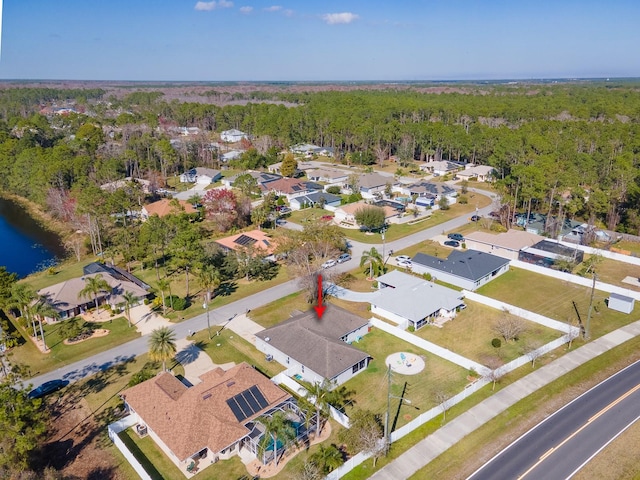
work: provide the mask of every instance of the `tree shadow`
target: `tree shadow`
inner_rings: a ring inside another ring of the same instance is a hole
[[[201,348],[196,344],[193,343],[188,345],[177,353],[175,356],[175,360],[179,363],[183,365],[189,364],[195,361],[198,357],[200,353],[203,353]]]
[[[221,284],[216,291],[216,295],[219,296],[228,296],[235,292],[237,290],[238,286],[236,282],[234,281],[228,281],[221,283]]]

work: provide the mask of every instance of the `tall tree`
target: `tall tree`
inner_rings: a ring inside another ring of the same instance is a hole
[[[132,325],[131,318],[131,308],[138,302],[138,298],[133,292],[126,291],[122,296],[124,303],[125,313],[127,317],[129,327],[133,326]]]
[[[369,279],[373,279],[374,275],[379,276],[384,270],[384,262],[382,257],[375,247],[373,247],[368,251],[364,251],[361,258],[360,263],[360,267],[366,266],[366,270],[369,270]]]
[[[149,355],[152,360],[162,362],[162,367],[163,371],[166,371],[166,362],[174,357],[177,349],[175,333],[169,327],[162,327],[152,331],[149,341]]]
[[[322,421],[322,417],[328,417],[330,409],[330,403],[332,395],[331,389],[333,385],[325,379],[323,382],[317,382],[310,385],[306,385],[307,393],[306,397],[315,405],[316,411],[316,436],[320,436]]]
[[[212,297],[212,293],[220,286],[221,282],[221,277],[220,273],[212,264],[206,264],[201,267],[198,273],[198,278],[201,285],[206,291],[206,302],[210,302]]]
[[[282,411],[277,411],[270,416],[262,416],[257,419],[265,428],[264,437],[263,441],[265,446],[267,444],[266,439],[270,437],[273,447],[275,466],[279,465],[278,464],[277,446],[280,439],[284,445],[295,438],[295,431],[290,420],[288,420]]]
[[[292,153],[287,153],[284,158],[281,165],[280,172],[284,177],[293,177],[297,171],[298,165],[296,160]]]

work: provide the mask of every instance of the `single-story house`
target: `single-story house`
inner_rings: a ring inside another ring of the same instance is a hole
[[[83,275],[88,275],[96,273],[107,274],[118,280],[134,283],[144,290],[150,290],[151,286],[147,284],[129,272],[115,265],[98,262],[93,262],[83,267]]]
[[[253,248],[266,255],[270,255],[274,253],[276,245],[272,240],[270,236],[263,231],[259,230],[253,230],[226,237],[216,240],[216,243],[222,247],[225,251],[237,251],[248,247]]]
[[[429,274],[434,278],[467,290],[473,291],[509,270],[509,260],[498,256],[475,250],[453,250],[446,259],[419,253],[412,258],[412,271],[419,274]]]
[[[193,214],[198,212],[194,206],[187,201],[174,199],[163,199],[143,206],[141,212],[141,219],[144,221],[154,215],[158,215],[160,218],[170,214],[175,214],[183,212],[189,214]]]
[[[314,155],[318,155],[330,157],[333,157],[334,153],[334,149],[331,147],[324,147],[318,146],[311,144],[299,144],[290,148],[290,151],[295,154],[305,155],[306,157],[310,157]]]
[[[439,183],[422,181],[409,185],[404,185],[399,187],[399,191],[404,195],[422,197],[433,199],[433,203],[429,202],[432,207],[439,202],[442,197],[446,197],[450,204],[456,203],[457,199],[457,192],[455,189],[444,183]]]
[[[185,172],[180,175],[180,182],[185,183],[194,183],[207,185],[215,182],[219,180],[222,176],[221,172],[218,170],[202,167],[197,167]]]
[[[333,382],[336,386],[342,384],[367,367],[370,359],[368,354],[350,345],[368,333],[368,321],[342,308],[329,304],[320,321],[312,310],[293,316],[277,325],[256,333],[256,348],[267,356],[285,366],[289,375],[294,376],[311,383],[317,383],[326,380]]]
[[[263,193],[270,192],[274,192],[279,196],[285,196],[289,200],[297,196],[309,194],[315,192],[322,191],[322,186],[315,183],[292,178],[279,178],[279,179],[260,184],[260,187]]]
[[[632,313],[634,306],[635,300],[634,298],[615,293],[610,293],[608,301],[608,308],[620,312],[628,314]]]
[[[462,180],[469,180],[474,179],[480,182],[485,182],[490,181],[495,171],[493,167],[485,165],[471,165],[469,163],[465,169],[456,173],[455,178]]]
[[[378,315],[395,323],[404,328],[411,327],[418,329],[427,324],[432,323],[439,318],[445,320],[454,318],[459,310],[465,308],[462,293],[425,280],[415,276],[394,270],[377,278],[380,290],[376,293],[371,301],[371,313]]]
[[[231,129],[222,132],[220,136],[222,141],[230,143],[234,143],[248,138],[247,134],[237,129]]]
[[[334,222],[337,224],[345,224],[345,226],[358,227],[358,224],[355,218],[356,212],[363,208],[374,206],[363,201],[348,204],[337,207],[334,212]],[[385,211],[385,218],[387,222],[391,222],[393,219],[398,217],[398,210],[390,206],[379,206]]]
[[[265,463],[273,457],[273,448],[268,449],[260,444],[266,430],[260,422],[260,417],[269,416],[278,411],[284,412],[287,418],[299,424],[304,417],[291,395],[276,385],[268,378],[249,365],[243,362],[226,371],[218,367],[200,376],[202,382],[189,388],[169,372],[164,372],[146,381],[125,390],[120,395],[128,411],[136,417],[138,432],[146,432],[177,467],[184,472],[202,469],[222,459],[228,459],[236,455],[256,457]],[[303,438],[304,422],[298,429],[298,438]],[[196,467],[188,470],[191,463]]]
[[[144,193],[151,193],[151,182],[145,179],[129,177],[112,182],[107,183],[100,186],[102,190],[112,193],[121,188],[127,187],[130,182],[134,182],[140,185],[141,188]]]
[[[195,136],[200,135],[201,131],[199,127],[180,127],[179,130],[181,135],[184,136]]]
[[[563,241],[575,244],[584,245],[589,243],[594,240],[602,242],[607,242],[611,241],[611,236],[606,232],[586,223],[584,223],[575,227],[568,233],[562,236]]]
[[[87,274],[82,277],[77,277],[42,289],[37,292],[50,305],[58,312],[61,320],[72,318],[95,306],[95,295],[82,296],[78,295],[86,286],[86,279],[100,275],[109,284],[109,290],[97,294],[98,305],[109,304],[112,308],[124,305],[125,301],[123,295],[127,292],[132,293],[138,300],[137,305],[150,293],[140,285],[145,285],[139,279],[136,283],[113,276],[105,271]],[[53,321],[53,318],[44,318],[48,321]]]
[[[519,230],[511,229],[506,232],[497,234],[493,234],[485,232],[477,231],[465,235],[465,242],[468,248],[481,251],[512,260],[517,260],[520,250],[524,248],[529,247],[545,239],[544,237],[535,234]]]
[[[578,249],[566,246],[558,242],[547,240],[545,239],[531,246],[527,246],[519,251],[518,260],[528,263],[534,264],[546,267],[553,267],[557,262],[562,261],[571,262],[577,264],[582,262],[584,258],[584,252]]]
[[[236,150],[232,150],[230,151],[225,153],[221,155],[220,156],[220,161],[224,163],[228,163],[228,162],[239,158],[244,152],[245,151]]]
[[[222,184],[228,188],[233,187],[236,180],[239,176],[247,174],[251,175],[255,179],[258,186],[265,184],[269,182],[283,178],[281,175],[277,174],[255,171],[250,170],[245,172],[228,177],[224,177],[222,180]]]
[[[420,166],[420,169],[431,173],[435,176],[443,176],[449,173],[453,173],[464,169],[465,165],[464,163],[450,161],[446,161],[434,161],[425,163]]]
[[[320,191],[294,197],[290,199],[289,203],[292,210],[299,210],[305,206],[313,206],[322,204],[323,206],[338,207],[340,206],[342,198],[339,196],[327,193],[328,192]]]
[[[326,169],[321,168],[319,169],[308,170],[306,173],[307,178],[312,181],[319,182],[323,182],[327,184],[326,186],[333,186],[331,185],[342,186],[348,179],[350,173],[344,170]]]
[[[302,172],[307,172],[308,170],[312,170],[317,168],[313,163],[309,162],[301,161],[297,161],[297,171]],[[279,163],[272,164],[267,167],[268,172],[280,175],[281,171],[282,162],[277,162]]]
[[[384,176],[376,172],[371,173],[366,173],[359,176],[358,181],[359,192],[362,194],[363,198],[369,199],[374,198],[376,194],[380,194],[384,192],[388,185],[394,185],[397,183],[393,177]]]

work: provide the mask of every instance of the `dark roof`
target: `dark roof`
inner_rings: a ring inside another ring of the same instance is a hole
[[[151,287],[140,279],[128,272],[114,265],[108,265],[98,262],[93,262],[83,267],[83,274],[87,275],[95,273],[107,273],[118,280],[131,282],[148,291]]]
[[[452,188],[445,184],[440,183],[426,182],[422,181],[411,185],[407,187],[411,193],[428,193],[434,195],[442,194],[443,195],[449,195],[455,192],[455,189]]]
[[[445,259],[428,255],[421,253],[416,254],[413,258],[411,262],[430,268],[474,281],[479,280],[489,274],[499,269],[510,262],[510,260],[487,253],[474,250],[464,250],[462,251],[454,251]]]
[[[543,240],[529,247],[543,251],[548,252],[567,257],[573,257],[576,252],[576,249],[561,244],[557,242],[547,240]]]
[[[368,354],[342,341],[341,338],[367,324],[368,321],[339,307],[329,304],[321,320],[318,320],[315,311],[311,310],[297,315],[275,326],[257,333],[256,336],[325,378],[330,379],[350,368],[355,364],[368,357]]]
[[[336,195],[321,191],[322,192],[314,192],[299,196],[292,199],[297,201],[300,203],[308,203],[312,204],[319,203],[321,198],[324,198],[325,203],[331,203],[341,201],[341,197]]]

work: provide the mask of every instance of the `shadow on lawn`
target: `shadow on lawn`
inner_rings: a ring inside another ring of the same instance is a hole
[[[228,296],[235,292],[237,290],[238,286],[236,282],[234,281],[228,281],[221,283],[221,284],[216,291],[216,296]]]

